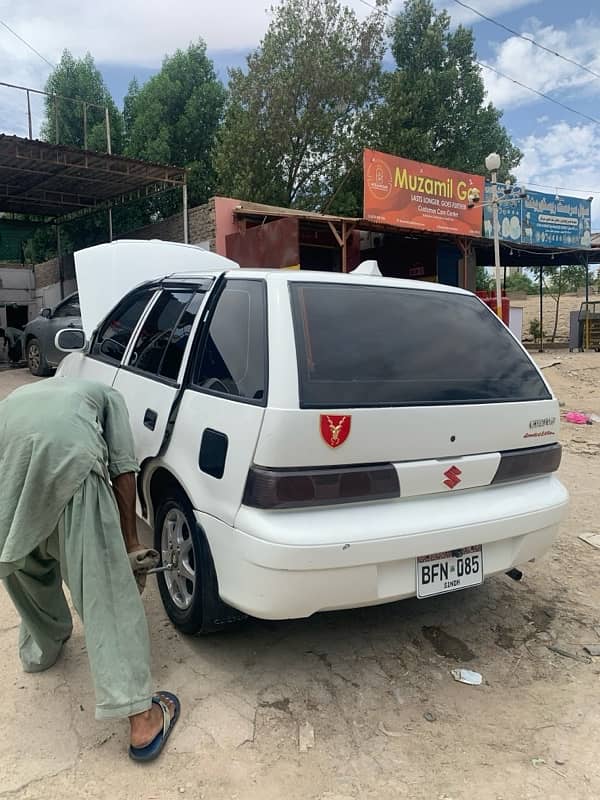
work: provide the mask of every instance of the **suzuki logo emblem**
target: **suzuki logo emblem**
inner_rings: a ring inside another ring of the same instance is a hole
[[[461,481],[459,476],[463,473],[458,467],[453,466],[443,473],[447,478],[442,482],[450,489],[454,489]]]

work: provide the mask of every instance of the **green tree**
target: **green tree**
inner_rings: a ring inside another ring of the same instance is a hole
[[[446,11],[435,12],[432,0],[407,0],[402,12],[395,17],[390,27],[391,49],[397,68],[385,76],[382,105],[379,111],[379,125],[381,148],[397,155],[454,169],[485,174],[485,156],[494,151],[500,154],[503,163],[498,177],[503,181],[520,162],[522,154],[511,142],[509,135],[500,122],[502,113],[486,100],[481,71],[477,63],[472,30],[462,26],[450,31],[450,18]]]
[[[477,266],[476,271],[476,291],[489,291],[491,287],[492,283],[492,278],[484,266]]]
[[[581,286],[585,285],[585,274],[586,268],[581,265],[561,266],[552,267],[544,266],[542,273],[543,292],[552,299],[555,305],[555,311],[553,329],[551,336],[551,341],[554,342],[556,338],[559,320],[560,304],[562,295],[570,291],[577,291]],[[533,269],[535,276],[535,285],[539,287],[540,268],[538,267]]]
[[[140,85],[135,75],[130,82],[128,87],[128,91],[123,102],[123,122],[126,146],[129,144],[130,134],[133,127],[135,116],[135,107],[140,91]]]
[[[378,2],[378,9],[361,23],[354,12],[337,0],[284,0],[272,10],[272,21],[260,45],[247,59],[247,70],[230,69],[229,97],[217,152],[217,166],[220,190],[233,196],[281,205],[320,209],[326,204],[343,176],[360,158],[363,145],[368,143],[373,110],[376,103],[384,44],[384,10],[388,0]]]
[[[532,279],[524,272],[514,272],[511,272],[507,275],[505,288],[507,292],[525,292],[529,294],[534,294],[538,290]]]
[[[131,82],[128,93],[124,100],[124,114],[126,125],[126,154],[137,158],[189,168],[189,187],[191,204],[204,203],[214,191],[214,174],[212,157],[216,134],[221,121],[226,92],[215,73],[213,63],[207,56],[205,42],[199,41],[184,50],[179,50],[164,59],[161,70],[140,88],[135,79]]]
[[[54,96],[45,98],[45,117],[41,127],[41,138],[49,142],[84,147],[84,103],[91,104],[86,108],[87,124],[87,145],[88,149],[107,153],[107,141],[105,119],[105,107],[109,112],[112,153],[120,153],[122,149],[122,118],[90,53],[86,54],[84,58],[77,59],[65,48],[59,63],[51,73],[46,83],[45,91]]]

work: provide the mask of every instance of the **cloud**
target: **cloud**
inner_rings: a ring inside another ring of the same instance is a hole
[[[471,6],[487,16],[495,18],[501,17],[510,12],[542,2],[542,0],[465,0],[466,4]],[[451,17],[454,25],[460,24],[470,26],[483,22],[480,16],[450,0],[437,0],[436,5],[437,8],[445,8]]]
[[[598,128],[592,124],[579,124],[571,125],[563,121],[554,124],[541,135],[529,135],[517,142],[524,154],[523,161],[515,173],[520,182],[537,190],[571,196],[582,197],[594,196],[595,200],[592,204],[592,220],[594,229],[600,229],[600,150],[597,146]]]
[[[505,75],[512,77],[545,94],[564,96],[577,92],[600,93],[600,82],[590,74],[516,36],[511,36],[496,47],[496,57],[488,62],[494,68]],[[600,73],[600,52],[597,45],[600,35],[600,20],[590,18],[577,20],[566,29],[558,29],[551,25],[544,25],[538,20],[530,20],[522,35],[532,38],[549,49],[560,53]],[[510,108],[530,103],[537,98],[533,93],[484,68],[483,75],[489,99],[500,108]]]
[[[131,68],[132,75],[136,68],[159,68],[164,56],[202,37],[212,53],[223,50],[235,53],[257,46],[268,26],[271,16],[268,9],[278,0],[168,0],[104,0],[92,3],[88,0],[21,0],[9,3],[0,1],[3,20],[16,32],[52,63],[57,64],[65,47],[79,58],[89,51],[97,63],[105,67],[114,65]],[[51,68],[5,28],[0,25],[0,75],[3,82],[42,89]],[[0,131],[22,134],[27,132],[26,99],[24,94],[0,86]],[[354,9],[361,20],[372,11],[359,0],[346,0],[346,5]],[[41,100],[33,101],[34,132],[38,130],[41,117]]]
[[[65,46],[78,56],[90,51],[97,62],[139,65],[149,67],[159,66],[163,56],[202,37],[210,49],[244,49],[256,46],[269,24],[271,0],[221,0],[216,3],[211,0],[168,0],[104,0],[100,4],[76,0],[21,0],[11,4],[5,15],[5,21],[49,59],[56,62]],[[346,4],[354,9],[361,18],[369,14],[371,10],[358,0],[346,0]],[[11,35],[4,29],[0,40]],[[15,39],[20,48],[25,47]]]
[[[43,87],[50,68],[40,59],[28,50],[4,28],[0,28],[0,74],[3,82],[27,87],[38,88]],[[0,132],[12,133],[26,136],[28,132],[27,109],[27,98],[24,92],[0,86]],[[30,94],[30,101],[34,133],[37,133],[42,115],[43,99],[40,95]]]

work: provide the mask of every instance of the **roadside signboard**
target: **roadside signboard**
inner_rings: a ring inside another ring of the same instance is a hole
[[[499,231],[500,239],[517,244],[527,244],[550,248],[570,248],[575,249],[591,247],[591,200],[527,190],[527,197],[523,199],[506,200],[499,203]],[[489,204],[492,199],[491,185],[487,183],[485,191],[484,220],[484,236],[493,239],[492,208]],[[499,194],[502,198],[501,188]]]
[[[469,191],[477,190],[482,197],[484,190],[484,177],[476,175],[454,171],[370,150],[364,150],[364,219],[403,228],[451,233],[477,237],[482,236],[482,211],[481,204],[468,208]]]

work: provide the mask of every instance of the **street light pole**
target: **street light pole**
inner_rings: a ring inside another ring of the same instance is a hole
[[[486,168],[491,172],[492,194],[492,217],[493,229],[494,249],[497,315],[502,320],[502,301],[500,252],[499,233],[499,220],[497,182],[497,170],[499,169],[501,161],[500,156],[496,153],[492,153],[485,159]]]

